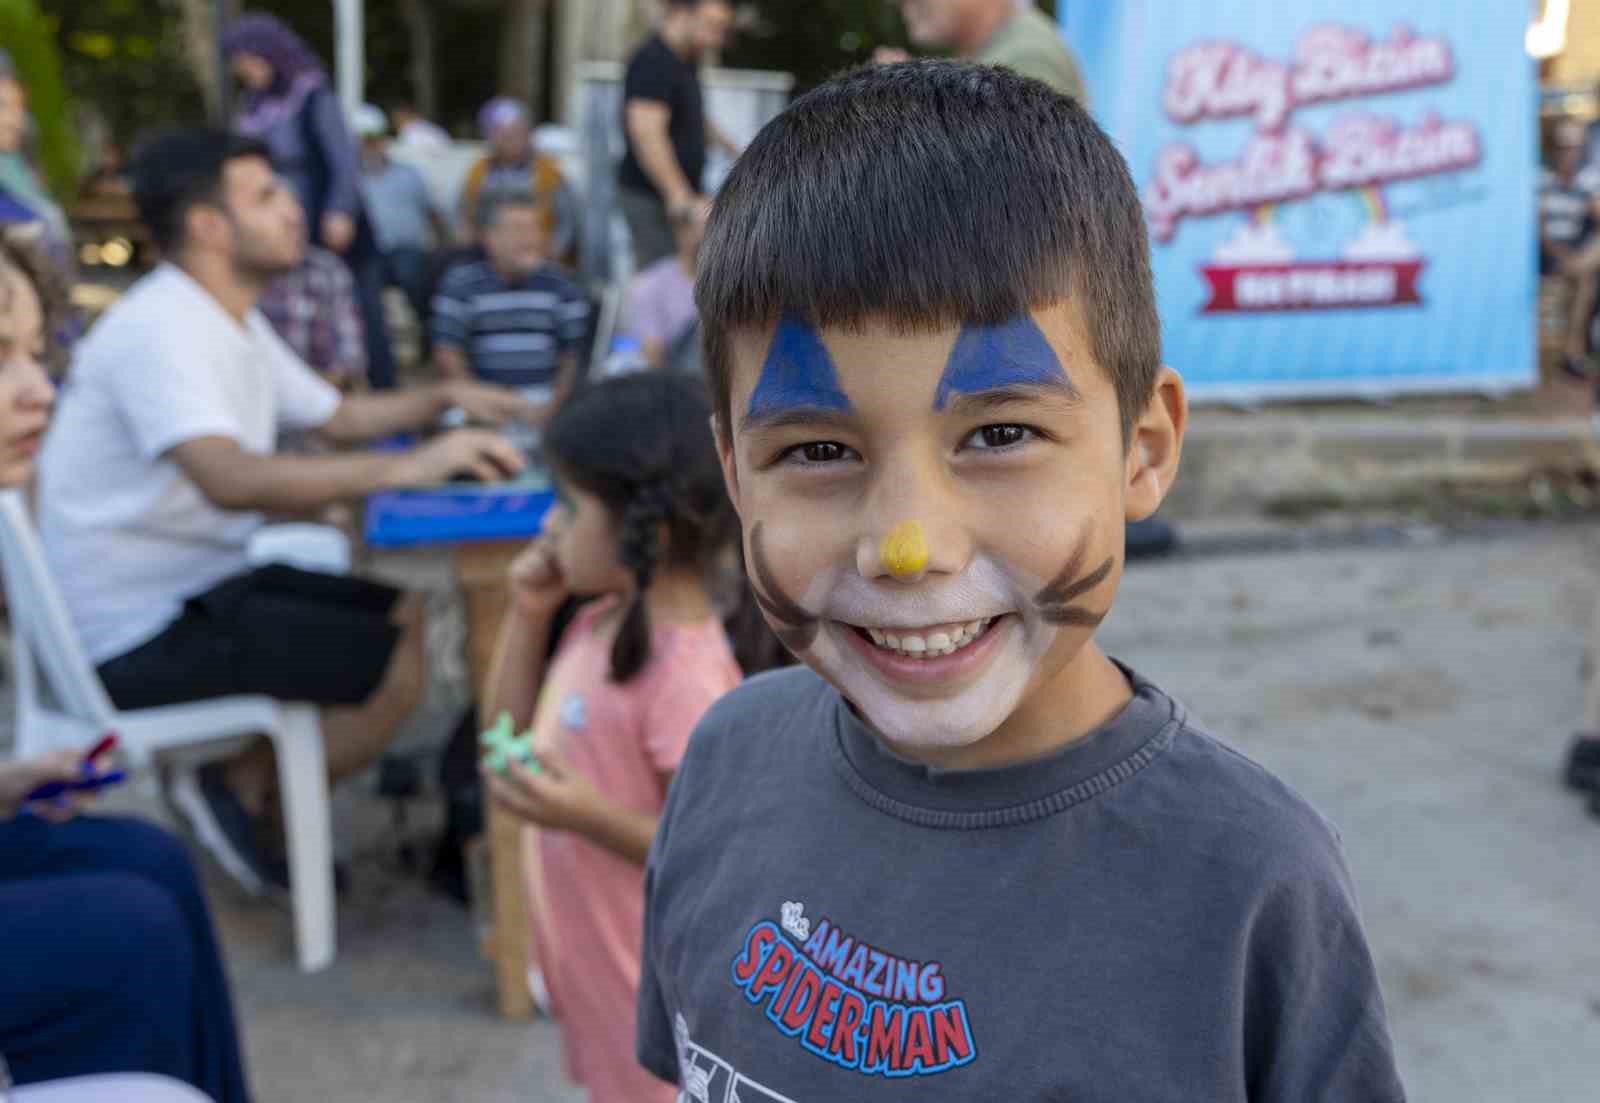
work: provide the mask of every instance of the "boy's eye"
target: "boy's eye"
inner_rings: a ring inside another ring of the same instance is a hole
[[[817,465],[838,463],[853,455],[852,450],[838,442],[830,441],[812,441],[790,447],[780,456],[780,460],[801,464],[813,464]]]
[[[980,450],[1002,450],[1018,446],[1035,437],[1035,431],[1025,426],[1016,424],[996,424],[984,426],[975,431],[966,439],[965,446]]]

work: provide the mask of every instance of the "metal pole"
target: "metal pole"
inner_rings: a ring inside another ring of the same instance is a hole
[[[338,94],[347,116],[351,115],[361,104],[364,98],[364,0],[334,0],[335,13],[336,60]]]
[[[231,83],[228,62],[222,46],[222,37],[228,25],[230,14],[229,0],[213,0],[213,39],[215,46],[216,86],[216,103],[217,113],[216,126],[228,127],[231,117]]]

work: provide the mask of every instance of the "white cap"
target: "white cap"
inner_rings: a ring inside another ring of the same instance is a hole
[[[352,113],[352,126],[357,136],[363,138],[381,136],[387,133],[388,121],[384,112],[373,104],[362,104]]]

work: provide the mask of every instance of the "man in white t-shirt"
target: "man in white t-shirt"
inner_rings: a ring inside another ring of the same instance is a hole
[[[40,460],[39,513],[44,548],[82,642],[119,707],[142,708],[240,692],[321,704],[330,773],[336,780],[373,762],[418,700],[424,680],[420,607],[415,597],[369,581],[272,566],[251,570],[246,545],[267,514],[302,515],[388,487],[435,484],[461,474],[491,480],[517,472],[525,458],[498,433],[468,428],[441,435],[413,450],[317,455],[276,455],[278,432],[311,429],[335,444],[357,443],[428,426],[453,407],[491,424],[531,414],[531,406],[510,391],[471,383],[344,397],[294,356],[255,308],[263,287],[302,258],[306,237],[303,213],[258,143],[213,131],[179,131],[151,142],[132,166],[139,213],[169,261],[138,282],[81,341]],[[263,740],[226,764],[176,778],[170,794],[210,853],[245,886],[259,891],[281,874],[270,851],[276,772],[270,748]]]

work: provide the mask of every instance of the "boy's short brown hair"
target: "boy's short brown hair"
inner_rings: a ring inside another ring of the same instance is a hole
[[[913,331],[966,323],[995,324],[1072,297],[1082,313],[1093,353],[1116,387],[1124,437],[1149,400],[1160,364],[1160,341],[1143,211],[1125,162],[1107,136],[1078,102],[1006,69],[949,61],[919,61],[858,69],[830,80],[799,99],[761,131],[733,169],[713,208],[699,266],[696,295],[716,416],[724,432],[730,429],[731,333],[794,315],[821,329],[884,317]]]

